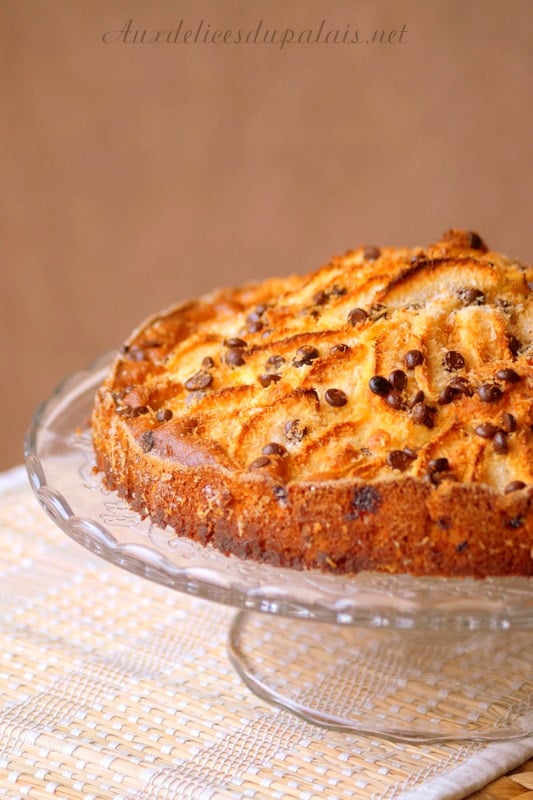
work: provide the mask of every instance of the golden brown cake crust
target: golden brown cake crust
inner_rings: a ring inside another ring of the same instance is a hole
[[[149,318],[128,340],[95,398],[92,423],[97,464],[107,486],[123,495],[134,509],[181,534],[233,554],[277,565],[351,573],[367,570],[433,575],[533,575],[533,270],[488,249],[477,234],[453,230],[427,249],[361,247],[336,258],[316,272],[213,293]]]

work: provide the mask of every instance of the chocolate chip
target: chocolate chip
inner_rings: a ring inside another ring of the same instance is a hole
[[[459,555],[461,553],[468,549],[469,545],[468,541],[464,541],[456,545],[455,550]]]
[[[498,430],[493,438],[493,447],[495,452],[499,454],[506,454],[509,448],[508,447],[507,436],[506,431]]]
[[[391,450],[387,456],[387,463],[391,468],[403,471],[408,467],[416,457],[416,455],[412,456],[411,451],[405,450]]]
[[[281,380],[281,376],[277,374],[273,373],[265,373],[260,375],[258,379],[261,385],[266,388],[272,384],[270,383],[276,383]]]
[[[430,408],[425,402],[420,402],[413,406],[411,413],[414,424],[422,424],[429,428],[434,428],[434,409]]]
[[[445,457],[441,457],[429,461],[427,466],[429,474],[439,473],[449,471],[450,468],[448,459]]]
[[[270,465],[272,463],[270,459],[265,456],[261,456],[254,460],[249,466],[250,470],[260,469]]]
[[[139,405],[141,406],[132,407],[131,410],[131,414],[134,418],[135,417],[142,415],[147,414],[149,410],[147,406],[145,405]]]
[[[393,389],[386,395],[386,401],[389,406],[397,410],[404,408],[405,404],[402,393],[399,389]]]
[[[202,361],[202,367],[205,369],[210,369],[214,367],[215,363],[213,359],[211,357],[207,356]]]
[[[522,347],[522,343],[513,335],[508,336],[508,345],[509,349],[513,356],[518,355]]]
[[[357,518],[366,513],[376,513],[382,503],[382,497],[378,490],[371,486],[363,486],[355,490],[351,502],[352,514],[348,515],[349,519]]]
[[[280,368],[287,361],[284,357],[280,355],[275,354],[270,357],[266,361],[265,365],[267,369],[272,369],[276,370]]]
[[[513,414],[506,412],[502,415],[502,426],[505,431],[509,433],[516,431],[517,427],[516,419]]]
[[[424,359],[423,353],[419,350],[414,349],[407,352],[404,357],[405,364],[408,369],[413,369],[423,363]]]
[[[418,390],[408,404],[408,407],[412,409],[416,405],[423,402],[425,398],[425,394],[424,394],[423,390]]]
[[[247,348],[247,342],[241,338],[237,337],[233,337],[228,339],[224,340],[224,345],[229,348]]]
[[[456,395],[456,391],[449,385],[441,391],[438,397],[437,401],[439,405],[445,405],[451,403]]]
[[[499,401],[503,395],[502,390],[495,384],[486,383],[481,385],[478,389],[478,395],[480,399],[484,402],[490,403]]]
[[[524,522],[524,519],[522,515],[518,515],[513,518],[509,519],[506,523],[506,526],[513,529],[517,529],[523,526]]]
[[[460,377],[455,377],[450,381],[449,386],[454,392],[463,394],[466,396],[471,397],[473,394],[473,390],[469,383],[467,379],[459,376]]]
[[[246,318],[248,325],[253,325],[257,323],[257,322],[261,322],[261,318],[265,313],[267,308],[266,305],[259,306],[253,311],[248,314]]]
[[[505,488],[504,493],[507,494],[516,491],[518,491],[526,487],[526,483],[520,480],[516,480],[508,484]]]
[[[195,374],[185,381],[184,386],[188,391],[201,391],[211,386],[213,379],[212,375],[206,371],[200,371]]]
[[[284,427],[285,436],[290,440],[299,442],[303,440],[308,433],[308,427],[302,424],[299,419],[295,419],[286,423]]]
[[[169,408],[164,408],[158,410],[156,414],[156,419],[161,422],[169,421],[173,417],[173,413]]]
[[[274,486],[273,491],[275,497],[282,507],[286,507],[288,496],[285,487],[281,486]]]
[[[368,316],[367,312],[363,309],[358,307],[351,310],[348,314],[348,320],[350,324],[354,326],[366,320]]]
[[[487,250],[487,247],[477,232],[471,231],[467,233],[467,239],[469,247],[476,250],[485,251]]]
[[[381,255],[381,249],[375,246],[366,246],[363,251],[363,258],[368,261],[374,261],[378,259]]]
[[[489,422],[484,422],[477,425],[475,429],[475,433],[479,436],[486,439],[493,439],[499,429],[498,427]]]
[[[347,288],[336,284],[334,284],[328,292],[329,296],[345,296],[347,293]]]
[[[510,368],[504,368],[495,373],[495,379],[500,380],[506,382],[519,382],[521,379],[519,374],[514,370]]]
[[[351,349],[350,348],[347,344],[341,343],[331,347],[330,351],[329,351],[331,355],[333,355],[337,353],[343,353],[347,352]]]
[[[274,442],[270,442],[263,447],[261,451],[263,455],[277,455],[282,456],[287,454],[286,448],[282,445],[278,443]]]
[[[479,305],[483,304],[485,301],[485,297],[484,293],[480,290],[476,288],[472,287],[466,287],[459,289],[458,294],[460,301],[465,305],[470,305],[474,304]]]
[[[465,364],[464,358],[458,351],[450,350],[444,354],[443,364],[446,370],[451,371],[456,371],[460,369],[464,368]]]
[[[412,411],[412,418],[415,423],[420,424],[425,423],[426,419],[427,412],[427,408],[426,404],[422,402],[419,402],[413,406]]]
[[[324,397],[328,404],[335,407],[338,407],[346,405],[348,401],[347,395],[341,390],[334,388],[330,388],[326,390]]]
[[[384,377],[380,375],[375,375],[370,379],[369,384],[370,391],[375,394],[379,396],[386,396],[390,391],[392,387],[388,380]]]
[[[294,366],[299,367],[306,365],[310,365],[315,360],[319,357],[319,351],[313,346],[306,345],[297,349],[293,363]]]
[[[245,360],[242,354],[240,347],[233,347],[227,351],[224,357],[226,363],[231,366],[240,366],[245,364]]]
[[[404,371],[400,369],[397,369],[392,371],[388,378],[389,382],[393,388],[401,391],[405,389],[407,385],[407,376]]]
[[[329,301],[329,296],[327,292],[322,289],[313,295],[313,303],[319,306],[324,305]]]
[[[148,430],[143,432],[140,437],[140,445],[143,452],[149,452],[153,448],[154,444],[154,437],[152,431]]]
[[[246,328],[249,333],[257,333],[261,331],[264,327],[264,323],[259,319],[255,320],[251,319],[248,319]]]
[[[256,311],[251,311],[246,317],[246,329],[250,332],[256,332],[262,329],[264,324],[260,316]],[[254,326],[258,326],[256,331],[252,330],[256,327]]]

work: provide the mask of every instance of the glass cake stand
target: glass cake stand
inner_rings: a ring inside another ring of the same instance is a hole
[[[91,367],[68,378],[35,413],[24,444],[29,481],[44,511],[77,543],[119,567],[173,589],[237,608],[229,633],[228,656],[240,676],[256,694],[314,723],[347,732],[372,734],[403,741],[420,742],[469,739],[498,741],[533,734],[533,578],[450,579],[424,578],[366,572],[350,577],[278,568],[226,556],[140,518],[116,494],[105,489],[93,468],[94,458],[88,424],[94,393],[109,367],[111,356],[105,356]]]

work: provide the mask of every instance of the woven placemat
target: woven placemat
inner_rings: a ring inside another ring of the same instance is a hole
[[[533,755],[533,738],[501,744],[455,743],[428,745],[395,744],[373,737],[347,735],[321,729],[260,700],[245,687],[227,662],[226,641],[233,610],[174,592],[101,561],[74,543],[43,514],[19,470],[0,479],[0,585],[1,605],[0,640],[0,797],[166,800],[185,797],[204,800],[279,798],[345,800],[449,800],[462,797]]]

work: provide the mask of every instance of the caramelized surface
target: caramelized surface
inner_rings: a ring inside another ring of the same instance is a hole
[[[117,413],[128,422],[142,449],[171,462],[218,465],[235,472],[260,471],[284,482],[360,478],[366,482],[403,476],[483,484],[502,492],[514,482],[533,483],[533,453],[533,270],[488,250],[477,235],[452,230],[428,249],[362,248],[349,252],[310,275],[270,280],[259,285],[223,291],[151,318],[128,342],[103,390],[112,392]]]

